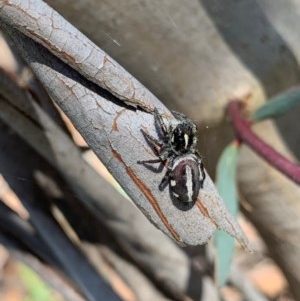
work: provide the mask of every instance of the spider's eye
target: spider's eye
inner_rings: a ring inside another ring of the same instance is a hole
[[[184,151],[184,150],[188,151],[191,146],[193,142],[193,133],[192,129],[188,124],[184,123],[180,124],[179,123],[175,129],[174,129],[172,137],[172,143],[174,147],[177,151]]]

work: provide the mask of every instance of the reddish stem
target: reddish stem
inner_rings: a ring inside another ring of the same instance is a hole
[[[237,139],[245,143],[274,167],[296,183],[300,185],[300,167],[286,158],[260,139],[251,129],[251,123],[243,117],[242,113],[243,103],[235,100],[230,102],[227,108],[227,111],[236,132]]]

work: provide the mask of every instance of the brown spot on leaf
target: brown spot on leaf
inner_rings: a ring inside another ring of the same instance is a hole
[[[127,166],[118,152],[112,149],[113,155],[117,160],[123,164],[126,170],[126,171],[132,180],[149,201],[152,207],[163,223],[171,234],[177,241],[181,242],[180,236],[179,235],[169,223],[167,219],[161,210],[156,200],[156,199],[149,188],[140,180],[130,167]]]
[[[210,215],[207,209],[198,197],[196,203],[196,204],[203,216],[207,217],[218,229],[217,223],[215,221]]]
[[[112,128],[113,131],[119,131],[118,127],[117,120],[120,116],[125,110],[125,109],[120,110],[122,111],[117,112],[117,115],[114,119],[113,125]]]

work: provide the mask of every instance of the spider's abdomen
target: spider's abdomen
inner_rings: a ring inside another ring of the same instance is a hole
[[[199,191],[203,183],[205,176],[201,168],[201,162],[195,155],[191,154],[176,157],[173,163],[172,169],[170,173],[169,180],[170,189],[172,196],[182,202],[187,203],[191,203],[196,201]]]

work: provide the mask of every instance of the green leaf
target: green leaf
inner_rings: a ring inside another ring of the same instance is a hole
[[[296,106],[300,104],[300,88],[295,88],[289,90],[270,99],[266,104],[262,106],[253,114],[252,119],[254,121],[260,121],[269,118],[275,118],[284,114],[295,107]]]
[[[239,152],[239,146],[236,142],[232,142],[229,146],[226,147],[221,156],[217,165],[216,186],[228,209],[233,215],[236,215],[238,210],[238,204],[236,190],[236,174],[237,160]],[[235,241],[233,237],[222,231],[216,231],[214,238],[214,242],[216,250],[215,277],[216,283],[219,288],[225,285],[229,272],[231,263],[234,253],[235,245]]]
[[[51,290],[35,272],[29,267],[23,264],[19,264],[18,267],[19,272],[22,280],[25,286],[27,291],[27,295],[25,301],[35,301],[39,300],[48,301],[57,301],[62,298],[60,298],[54,297],[54,295]]]

